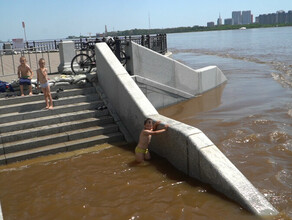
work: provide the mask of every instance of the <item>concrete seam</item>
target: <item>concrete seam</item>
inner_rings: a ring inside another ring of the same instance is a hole
[[[215,145],[213,144],[209,145],[199,148],[201,149],[204,149]]]

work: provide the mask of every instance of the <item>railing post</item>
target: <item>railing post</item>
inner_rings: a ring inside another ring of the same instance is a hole
[[[144,46],[144,35],[142,35],[141,38],[141,45]]]
[[[121,60],[120,54],[121,50],[121,40],[117,37],[115,40],[115,54],[119,61]]]
[[[165,44],[164,49],[164,53],[167,53],[167,36],[168,35],[164,34],[164,46]]]
[[[164,43],[163,39],[163,35],[161,34],[159,34],[158,39],[159,37],[160,45],[160,53],[164,54],[163,53],[164,46],[163,43]]]
[[[146,35],[146,40],[149,50],[150,48],[150,35]]]

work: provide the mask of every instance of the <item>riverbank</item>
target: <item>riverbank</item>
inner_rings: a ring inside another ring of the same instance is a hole
[[[211,27],[201,26],[183,27],[168,28],[162,29],[134,29],[121,31],[113,32],[108,32],[109,37],[110,36],[122,36],[139,35],[160,34],[180,33],[191,32],[215,31],[222,30],[234,30],[239,29],[243,27],[246,27],[246,29],[257,28],[264,28],[279,27],[283,27],[292,26],[292,24],[263,25],[254,23],[253,24],[237,25],[223,25]]]

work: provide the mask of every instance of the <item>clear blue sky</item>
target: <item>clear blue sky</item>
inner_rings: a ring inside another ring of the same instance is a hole
[[[0,0],[0,40],[6,41],[15,38],[24,38],[24,32],[22,26],[22,20],[26,25],[27,40],[54,39],[64,38],[70,35],[78,36],[99,33],[103,33],[106,24],[108,31],[134,29],[148,29],[150,16],[150,28],[163,28],[185,26],[203,25],[206,26],[207,22],[212,21],[216,22],[220,12],[223,22],[225,18],[231,18],[232,11],[236,11],[251,10],[254,18],[260,14],[273,13],[279,10],[287,11],[292,9],[292,0],[191,0],[99,0]]]

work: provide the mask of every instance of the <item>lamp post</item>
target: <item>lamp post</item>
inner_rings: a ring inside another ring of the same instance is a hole
[[[22,22],[22,26],[24,30],[25,41],[27,46],[28,46],[26,34],[25,27],[25,22]]]

